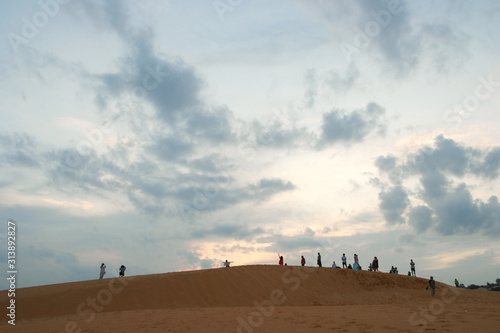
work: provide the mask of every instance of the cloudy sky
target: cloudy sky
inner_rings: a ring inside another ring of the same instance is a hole
[[[351,262],[355,252],[364,267],[377,255],[383,272],[393,265],[406,274],[411,257],[416,263],[417,274],[449,283],[456,277],[465,284],[491,282],[500,276],[500,201],[500,141],[498,108],[500,104],[500,7],[496,1],[248,1],[244,0],[188,1],[2,1],[0,15],[0,204],[2,252],[6,253],[7,220],[17,221],[18,287],[98,278],[100,262],[108,264],[107,277],[118,276],[118,266],[125,264],[129,275],[220,267],[222,260],[234,261],[234,265],[277,264],[279,252],[288,264],[299,264],[301,254],[314,266],[317,251],[322,253],[324,266],[346,254]],[[1,255],[0,264],[6,272],[6,255]],[[4,278],[0,288],[8,288]]]

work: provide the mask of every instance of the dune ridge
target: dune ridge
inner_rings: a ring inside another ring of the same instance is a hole
[[[18,332],[30,332],[35,328],[41,332],[64,332],[64,323],[78,323],[67,332],[114,332],[118,324],[127,331],[133,332],[150,331],[220,331],[228,329],[232,331],[253,332],[253,326],[248,326],[256,312],[269,331],[278,332],[284,327],[289,327],[285,331],[304,331],[304,327],[336,327],[338,321],[345,321],[351,317],[356,318],[348,322],[352,327],[344,332],[359,331],[359,322],[369,321],[366,327],[379,327],[371,331],[390,331],[385,321],[390,320],[395,330],[421,328],[432,323],[417,311],[426,310],[429,318],[447,318],[439,324],[444,327],[454,321],[466,328],[475,327],[473,322],[457,321],[464,309],[483,309],[484,313],[477,312],[482,324],[488,322],[492,333],[500,326],[500,293],[459,289],[437,282],[437,292],[434,300],[425,288],[429,279],[384,273],[327,268],[268,265],[250,265],[233,267],[94,280],[24,288],[18,289],[16,293]],[[4,305],[7,298],[7,291],[0,291],[0,298]],[[46,326],[47,330],[38,329],[41,323]]]
[[[111,293],[113,300],[104,306],[103,312],[145,309],[214,307],[240,307],[251,306],[256,302],[270,299],[272,290],[282,291],[284,301],[276,305],[287,306],[335,305],[404,303],[413,297],[421,295],[428,279],[383,273],[342,269],[292,266],[253,265],[201,270],[85,281],[18,289],[17,301],[23,304],[26,310],[19,314],[21,318],[74,314],[79,304],[86,301],[87,297],[96,298],[100,293],[100,298],[106,303]]]

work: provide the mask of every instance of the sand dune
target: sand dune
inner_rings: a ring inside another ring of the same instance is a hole
[[[119,329],[125,332],[177,332],[188,331],[211,332],[295,332],[314,331],[375,332],[396,331],[417,332],[425,329],[438,331],[467,332],[481,327],[481,332],[500,332],[500,293],[457,289],[437,282],[437,294],[433,299],[426,289],[427,279],[373,272],[326,268],[285,266],[258,265],[96,280],[18,289],[16,293],[16,326],[8,325],[6,319],[0,325],[0,329],[18,332],[113,332]],[[3,290],[0,295],[3,304],[7,304],[7,293]]]

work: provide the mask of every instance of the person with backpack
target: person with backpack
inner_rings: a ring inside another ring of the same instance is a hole
[[[433,278],[433,276],[431,276],[429,281],[428,282],[428,287],[427,285],[426,290],[430,288],[431,290],[431,294],[434,298],[436,286],[435,281]]]
[[[303,257],[305,256],[301,256],[301,266],[304,266],[306,262],[305,258]]]
[[[124,274],[126,269],[127,268],[123,265],[122,264],[119,270],[119,277],[124,277]]]

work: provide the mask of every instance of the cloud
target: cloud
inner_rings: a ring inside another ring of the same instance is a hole
[[[231,142],[236,140],[235,134],[233,131],[232,124],[234,120],[234,114],[226,107],[218,107],[210,112],[206,111],[191,114],[189,119],[187,119],[187,131],[189,135],[195,138],[199,141],[207,140],[212,143]]]
[[[226,238],[241,240],[255,237],[264,233],[264,229],[259,227],[253,228],[249,228],[245,225],[233,224],[227,224],[223,225],[218,225],[208,228],[198,228],[191,232],[191,236],[196,239],[205,238],[209,238],[213,239],[215,238],[228,239]]]
[[[408,223],[418,232],[424,232],[436,222],[433,218],[433,211],[429,207],[420,205],[420,206],[413,207],[409,210],[408,217]]]
[[[388,190],[380,192],[379,195],[380,202],[379,207],[387,223],[391,225],[404,223],[405,220],[402,215],[406,209],[410,202],[407,194],[405,189],[401,186],[395,186]]]
[[[350,63],[346,70],[344,76],[334,71],[329,71],[326,75],[325,81],[328,86],[333,89],[334,92],[338,92],[343,93],[351,89],[358,82],[360,75],[358,68],[353,64],[355,63]]]
[[[500,147],[497,147],[488,152],[484,157],[483,161],[479,161],[478,163],[472,163],[471,169],[474,174],[481,176],[487,179],[494,179],[499,176],[500,164]]]
[[[302,251],[306,249],[322,248],[322,242],[320,242],[318,237],[315,236],[315,232],[309,228],[306,228],[304,232],[291,236],[279,234],[272,234],[257,238],[256,241],[258,243],[270,243],[267,249],[271,251],[278,250],[282,252],[287,252]]]
[[[41,166],[36,152],[37,146],[35,138],[25,133],[12,133],[14,134],[0,135],[0,161],[11,166],[16,167],[38,168]]]
[[[315,101],[318,91],[318,84],[315,69],[308,69],[306,72],[304,82],[305,80],[306,90],[304,94],[305,103],[306,107],[313,107],[315,103]]]
[[[150,151],[163,160],[168,161],[174,161],[187,156],[191,154],[194,149],[193,144],[185,139],[178,136],[171,136],[169,137],[157,138],[153,145],[150,147]]]
[[[461,179],[469,175],[489,179],[497,179],[500,165],[499,156],[499,148],[495,147],[483,150],[467,146],[446,138],[442,134],[435,137],[433,147],[425,146],[417,151],[399,159],[392,156],[381,156],[376,159],[375,164],[381,173],[390,179],[397,185],[388,190],[384,190],[385,184],[380,180],[371,182],[380,189],[379,198],[381,202],[379,207],[388,225],[405,222],[405,210],[409,206],[407,217],[408,224],[418,232],[433,230],[443,235],[480,233],[494,237],[500,236],[500,206],[496,196],[490,196],[486,202],[473,197],[466,182],[457,182],[454,178]],[[409,196],[406,185],[414,176],[418,176],[420,187]],[[415,206],[411,205],[418,201],[424,201]]]
[[[221,266],[221,261],[217,259],[212,259],[205,257],[205,258],[199,253],[195,251],[177,251],[177,254],[185,259],[191,269],[208,269]]]
[[[393,170],[395,168],[397,160],[394,156],[388,155],[386,156],[380,156],[376,159],[375,164],[380,171],[385,172],[389,172]]]
[[[457,28],[445,22],[433,23],[424,23],[420,29],[422,49],[427,50],[431,50],[429,53],[429,61],[433,68],[442,73],[448,73],[455,69],[471,57],[467,48],[470,40],[470,36]]]
[[[248,190],[250,191],[251,195],[256,197],[260,202],[260,200],[264,201],[269,199],[272,196],[278,193],[283,192],[295,190],[296,186],[289,181],[285,181],[281,179],[277,178],[262,178],[257,184],[253,185],[249,185]]]
[[[451,173],[457,176],[463,176],[468,169],[469,161],[478,150],[463,147],[453,140],[444,138],[443,135],[437,135],[434,141],[436,148],[426,147],[422,148],[415,154],[409,156],[409,160],[408,167],[413,170],[419,173],[431,173],[437,170]]]
[[[369,103],[365,109],[357,110],[348,113],[343,110],[333,110],[323,115],[322,131],[319,146],[331,145],[337,143],[355,143],[363,141],[367,135],[376,130],[379,134],[385,131],[384,125],[380,123],[381,118],[385,113],[385,109],[375,103]]]
[[[314,140],[313,135],[305,128],[298,128],[293,125],[290,126],[279,119],[265,125],[258,121],[253,121],[251,126],[253,134],[255,137],[255,142],[259,147],[276,148],[296,148],[305,145]]]

